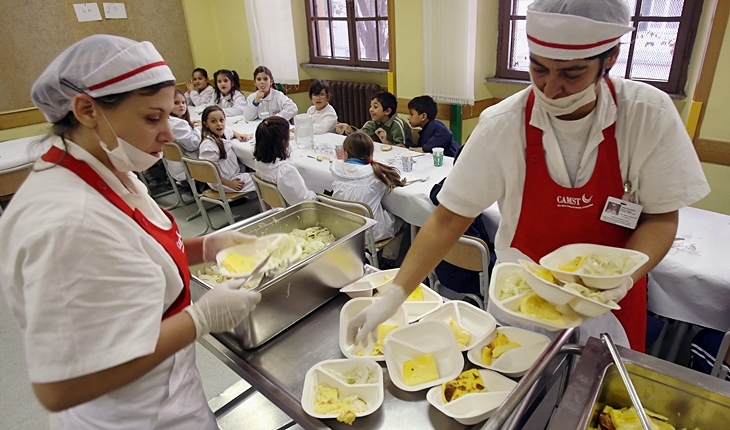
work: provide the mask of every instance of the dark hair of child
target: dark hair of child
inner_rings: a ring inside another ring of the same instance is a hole
[[[353,158],[361,160],[372,165],[373,170],[376,177],[386,184],[390,192],[395,186],[404,186],[405,180],[401,178],[398,170],[394,167],[383,164],[372,160],[374,149],[374,145],[372,140],[367,134],[358,131],[347,136],[343,144],[343,148],[349,158]]]
[[[212,112],[219,111],[223,112],[225,118],[225,113],[222,108],[216,105],[212,105],[207,107],[206,107],[202,114],[201,119],[201,136],[202,140],[209,139],[213,140],[218,147],[219,151],[219,159],[226,159],[227,155],[224,144],[222,138],[211,131],[206,124],[208,117]]]
[[[271,87],[275,88],[275,82],[273,76],[273,75],[270,69],[264,66],[259,66],[254,70],[253,74],[253,78],[255,82],[256,76],[260,73],[264,73],[269,76],[271,83]]]
[[[232,99],[235,91],[240,91],[240,85],[239,76],[235,70],[230,70],[222,69],[215,72],[214,76],[215,86],[215,102],[216,104],[220,102],[222,97],[224,97],[217,85],[217,77],[221,74],[225,75],[231,82],[232,87],[231,90],[227,96]]]
[[[208,74],[206,69],[202,68],[195,68],[192,73],[193,76],[196,72],[202,73],[201,74],[207,81],[208,77]]]
[[[313,95],[320,94],[322,90],[325,90],[327,95],[331,94],[330,93],[330,88],[326,80],[314,80],[310,86],[309,91],[309,97],[311,98]]]
[[[257,128],[255,134],[255,145],[253,154],[255,159],[260,162],[267,163],[272,163],[279,159],[284,160],[288,158],[287,149],[289,142],[289,122],[281,116],[271,116],[260,123]]]
[[[429,121],[433,121],[436,117],[438,111],[438,107],[436,103],[430,96],[425,95],[413,98],[408,104],[408,108],[415,111],[419,114],[426,113],[427,117]]]
[[[392,116],[396,114],[397,106],[397,100],[395,96],[388,92],[385,91],[376,93],[371,97],[371,101],[377,99],[384,111],[388,109],[391,109],[389,116]]]
[[[185,112],[182,116],[178,116],[172,113],[170,114],[172,115],[179,118],[184,120],[187,121],[191,128],[195,127],[194,126],[190,118],[189,109],[188,111],[187,107]],[[185,96],[184,92],[177,88],[175,90],[175,94],[176,98],[179,95],[185,98]]]

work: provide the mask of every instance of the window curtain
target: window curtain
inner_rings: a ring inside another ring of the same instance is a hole
[[[245,4],[251,48],[252,57],[255,67],[262,65],[267,67],[271,70],[276,82],[281,84],[298,85],[299,80],[291,4],[291,0],[245,0]]]
[[[423,38],[424,84],[425,92],[439,102],[463,105],[474,105],[474,80],[476,33],[477,0],[423,0]]]

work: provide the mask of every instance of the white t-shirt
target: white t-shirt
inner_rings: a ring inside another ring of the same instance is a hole
[[[0,284],[23,335],[30,380],[36,384],[61,381],[101,371],[152,353],[157,343],[163,311],[177,298],[183,286],[177,267],[165,249],[132,219],[67,168],[56,166],[46,170],[33,172],[18,191],[0,221]],[[194,345],[189,345],[137,380],[96,399],[60,413],[66,429],[215,429],[215,420],[207,405],[195,363]],[[133,173],[119,178],[83,149],[67,140],[66,145],[71,155],[88,163],[125,202],[143,212],[148,219],[163,229],[172,225]],[[60,138],[52,138],[53,145],[61,146]],[[49,164],[39,160],[36,170]]]
[[[312,116],[313,128],[313,135],[322,134],[330,132],[333,132],[338,121],[338,117],[334,108],[328,103],[325,107],[318,111],[315,106],[310,106],[307,111],[308,115]]]
[[[572,187],[576,187],[576,179],[580,164],[587,145],[595,111],[591,111],[586,117],[572,121],[561,120],[548,114],[551,125],[555,133],[565,164]],[[586,184],[581,184],[577,186],[582,186]],[[585,178],[586,181],[590,178]]]
[[[597,104],[588,142],[581,159],[575,182],[579,186],[586,183],[592,174],[596,163],[599,143],[603,140],[602,130],[616,121],[616,137],[622,178],[631,182],[644,212],[654,214],[670,212],[695,202],[709,193],[709,187],[694,149],[674,105],[666,94],[649,85],[619,78],[611,78],[617,93],[618,110],[606,83],[602,80]],[[499,205],[502,218],[495,242],[495,248],[498,256],[510,247],[520,214],[525,176],[525,107],[530,87],[482,112],[479,122],[439,195],[440,204],[463,217],[474,218],[496,201]],[[543,130],[543,142],[548,170],[554,181],[564,187],[573,187],[561,151],[547,113],[535,102],[530,124]]]

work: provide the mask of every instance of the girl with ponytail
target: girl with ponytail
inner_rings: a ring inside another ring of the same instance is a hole
[[[227,116],[240,116],[244,114],[244,110],[248,103],[245,97],[240,90],[240,81],[237,72],[224,69],[221,69],[214,73],[215,89],[215,95],[213,99],[214,103],[222,108]]]
[[[212,105],[205,108],[201,117],[202,141],[199,148],[199,158],[211,161],[218,165],[222,182],[226,192],[236,192],[245,193],[254,190],[253,181],[248,173],[241,172],[237,157],[233,149],[231,141],[227,137],[226,117],[222,108],[216,105]],[[208,184],[213,190],[218,191],[216,184]]]

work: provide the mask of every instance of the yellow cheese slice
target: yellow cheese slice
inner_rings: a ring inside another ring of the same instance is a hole
[[[406,301],[423,301],[423,297],[422,286],[420,285],[407,297]]]
[[[455,379],[442,384],[442,399],[444,403],[447,403],[465,395],[471,393],[487,391],[485,388],[484,383],[477,369],[471,369],[463,372]]]
[[[520,302],[520,312],[527,315],[557,324],[564,325],[565,321],[561,313],[551,304],[533,292],[523,298]]]
[[[407,385],[412,386],[430,382],[440,378],[433,354],[429,353],[404,362],[403,367],[404,381]]]
[[[458,346],[461,348],[465,348],[471,338],[471,334],[465,330],[461,328],[455,320],[451,319],[449,322],[449,325],[455,336],[457,341]]]
[[[232,253],[227,255],[221,263],[221,266],[226,269],[229,273],[236,274],[243,273],[247,273],[251,272],[255,268],[254,264],[256,261],[256,256],[245,256],[240,254]]]
[[[370,354],[371,356],[382,355],[384,354],[382,343],[387,334],[399,327],[399,325],[395,325],[379,324],[377,330],[377,334],[378,338]]]
[[[507,336],[502,333],[498,333],[496,338],[488,345],[482,348],[482,362],[487,365],[491,365],[493,359],[499,358],[503,354],[509,350],[521,347],[521,344],[509,340]]]
[[[583,256],[579,256],[567,263],[562,265],[558,265],[558,269],[564,271],[573,272],[577,270],[582,264],[583,260]]]

